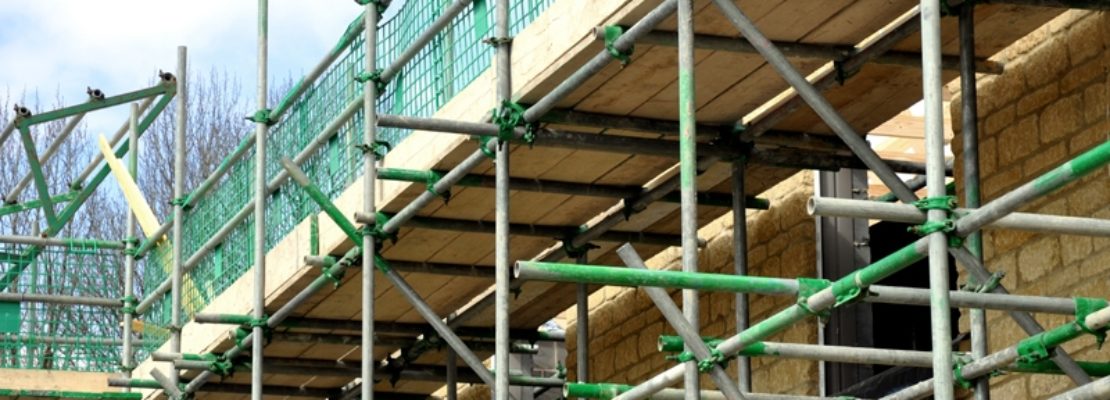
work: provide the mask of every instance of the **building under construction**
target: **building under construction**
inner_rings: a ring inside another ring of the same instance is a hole
[[[19,109],[0,134],[0,142],[20,141],[29,172],[16,187],[1,187],[0,216],[34,211],[44,217],[38,235],[0,237],[0,399],[281,398],[378,399],[818,399],[1110,399],[1110,358],[1102,348],[1110,322],[1110,21],[1108,2],[1075,0],[431,0],[346,2],[353,21],[323,58],[276,103],[268,101],[267,42],[267,24],[267,0],[258,0],[258,110],[248,117],[256,127],[199,186],[185,187],[188,96],[186,48],[152,86],[121,94],[90,93],[89,101],[53,110]],[[85,168],[67,179],[69,191],[53,190],[44,171],[55,143],[36,143],[35,132],[58,120],[70,131],[86,113],[130,105],[131,116]],[[143,198],[133,147],[166,109],[174,109],[173,211],[160,221]],[[111,174],[129,205],[126,237],[62,237],[65,227]]]

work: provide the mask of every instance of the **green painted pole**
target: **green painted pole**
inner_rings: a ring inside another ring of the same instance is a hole
[[[44,203],[40,200],[36,199],[25,202],[0,207],[0,217],[1,217],[43,207]],[[70,192],[50,197],[50,202],[53,204],[67,202],[72,200],[77,197],[77,192]]]
[[[34,185],[39,195],[39,200],[41,208],[49,226],[53,226],[58,224],[58,218],[54,209],[54,204],[51,200],[50,190],[40,163],[38,154],[35,144],[28,127],[22,123],[18,129],[23,147],[26,155],[30,171],[32,173]]]
[[[58,224],[51,224],[44,234],[49,237],[55,235],[63,229],[65,225],[71,220],[78,210],[91,195],[99,185],[109,175],[110,171],[108,165],[102,165],[100,169],[88,184],[80,186],[81,188],[74,199],[64,208],[58,217]],[[27,264],[18,264],[6,271],[0,279],[0,291],[7,290],[17,279],[22,270],[41,253],[43,247],[35,246],[28,250],[27,254],[23,258],[27,260]],[[174,97],[175,90],[171,90],[160,99],[139,124],[139,135],[141,136],[165,108]],[[115,150],[116,157],[122,157],[129,150],[129,141],[122,141]]]
[[[351,240],[356,243],[362,243],[362,234],[348,218],[331,201],[329,197],[325,194],[314,184],[311,181],[299,167],[288,158],[283,158],[280,163],[290,176],[309,196],[314,201],[320,206],[322,211],[331,218],[346,235]]]
[[[162,95],[175,93],[174,84],[163,81],[152,87],[105,98],[101,100],[91,100],[85,103],[59,109],[31,116],[20,121],[19,128],[26,128],[38,124],[72,116],[112,107],[147,98]]]
[[[722,274],[657,270],[645,270],[617,267],[531,261],[517,261],[513,272],[518,279],[635,287],[644,286],[698,290],[719,291],[781,295],[791,295],[797,292],[797,282],[775,278]]]
[[[749,345],[765,339],[811,316],[817,315],[831,308],[851,302],[862,294],[863,289],[926,257],[928,247],[926,238],[922,238],[867,266],[833,282],[831,286],[821,290],[814,294],[752,326],[748,329],[727,339],[715,348],[723,354],[732,355]],[[645,399],[669,386],[682,380],[686,368],[684,364],[671,368],[645,382],[621,394],[618,399]]]
[[[7,389],[0,389],[0,397],[23,398],[41,398],[64,399],[93,400],[139,400],[143,397],[141,393],[109,392],[91,392],[71,391],[49,390],[29,390]]]

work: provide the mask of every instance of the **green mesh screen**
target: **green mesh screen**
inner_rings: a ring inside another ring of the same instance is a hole
[[[120,363],[121,316],[116,310],[103,307],[25,302],[0,304],[3,310],[6,329],[0,331],[0,368],[24,368],[87,371],[117,371]],[[115,298],[122,298],[122,256],[119,250],[80,246],[44,248],[31,263],[32,246],[5,244],[0,246],[0,275],[14,269],[22,270],[10,291],[20,293]]]
[[[494,51],[481,41],[489,36],[494,25],[493,7],[484,0],[476,0],[411,61],[391,82],[379,99],[379,112],[415,116],[430,116],[490,66]],[[350,48],[288,111],[281,122],[270,128],[267,175],[271,180],[281,170],[279,162],[282,157],[294,158],[352,101],[361,97],[361,85],[353,80],[362,70],[364,54],[361,36]],[[202,257],[198,264],[185,278],[183,306],[189,318],[244,274],[253,263],[253,218],[249,217],[234,227],[228,237]],[[193,255],[251,200],[254,151],[248,151],[213,190],[185,214],[183,254]],[[334,200],[361,172],[362,154],[354,145],[361,141],[361,110],[302,164],[302,170]],[[400,12],[379,27],[378,66],[384,68],[442,13],[449,0],[408,0]],[[266,247],[271,248],[304,219],[319,210],[303,191],[292,182],[287,182],[272,195],[267,206]],[[512,33],[517,33],[538,16],[553,0],[513,0],[511,5]],[[149,292],[166,278],[168,269],[162,264],[170,243],[162,243],[144,259],[144,285]],[[142,319],[153,328],[167,325],[170,317],[169,296],[162,296]],[[378,137],[395,145],[409,135],[407,130],[383,129]],[[146,350],[157,347],[158,340]]]

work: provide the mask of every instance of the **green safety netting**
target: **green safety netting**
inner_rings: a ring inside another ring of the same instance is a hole
[[[0,301],[0,368],[23,368],[86,371],[115,371],[119,369],[121,352],[121,317],[117,309],[93,306]],[[19,293],[111,298],[122,298],[123,279],[121,275],[123,258],[120,250],[108,249],[76,244],[66,247],[50,247],[41,249],[32,263],[33,246],[26,245],[0,244],[0,275],[20,271],[9,291]]]
[[[494,50],[482,41],[491,36],[494,19],[493,6],[485,0],[476,0],[410,62],[393,80],[379,98],[379,112],[404,115],[430,116],[490,66]],[[319,80],[293,105],[280,122],[271,128],[268,140],[267,176],[271,179],[280,171],[279,161],[284,157],[293,158],[303,149],[352,101],[361,97],[361,85],[353,79],[363,71],[363,42],[361,35]],[[199,311],[247,271],[253,263],[253,218],[248,217],[209,253],[203,256],[197,265],[185,278],[183,306],[187,319]],[[200,248],[251,199],[253,175],[253,150],[249,150],[207,195],[185,213],[183,250],[186,260]],[[362,153],[355,145],[361,143],[362,115],[361,110],[302,165],[302,170],[334,200],[361,172]],[[378,66],[383,67],[396,58],[449,4],[451,0],[408,0],[400,11],[379,27]],[[293,182],[287,182],[270,197],[267,207],[266,248],[272,248],[303,220],[320,210]],[[165,241],[144,258],[144,286],[149,292],[167,278],[169,269],[164,265],[170,245]],[[537,17],[553,0],[511,0],[511,33],[517,33]],[[168,325],[170,314],[169,296],[161,296],[143,318],[146,324],[156,327]],[[408,135],[409,131],[383,128],[378,137],[395,145]],[[152,350],[163,341],[155,341],[145,349]]]

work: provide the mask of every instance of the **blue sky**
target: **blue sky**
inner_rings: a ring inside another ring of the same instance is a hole
[[[177,45],[188,46],[190,67],[196,72],[206,72],[214,68],[225,71],[239,79],[246,99],[254,99],[256,76],[256,45],[257,19],[256,2],[248,0],[103,0],[89,1],[67,0],[35,0],[9,3],[0,17],[0,90],[18,98],[23,93],[38,93],[43,99],[52,99],[56,91],[70,104],[86,101],[85,86],[100,87],[108,96],[145,87],[158,69],[175,70]],[[359,13],[360,7],[351,0],[270,0],[269,71],[272,79],[299,78],[329,50],[345,28]],[[126,116],[125,106],[111,112],[100,112],[85,119],[92,133],[114,131]]]

